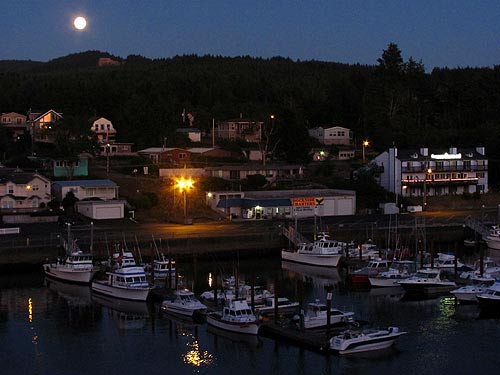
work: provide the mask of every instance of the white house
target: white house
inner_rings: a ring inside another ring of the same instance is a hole
[[[314,138],[315,138],[321,143],[325,145],[333,145],[331,144],[340,145],[349,145],[352,139],[352,135],[350,129],[338,126],[326,128],[320,127],[309,129],[309,135]]]
[[[91,131],[96,132],[98,142],[102,144],[114,143],[116,135],[116,130],[113,126],[111,121],[103,117],[100,117],[96,119],[92,119]]]
[[[3,212],[19,211],[26,212],[33,212],[38,210],[42,206],[46,205],[51,199],[51,181],[45,177],[37,173],[23,171],[18,169],[6,168],[1,167],[0,170],[0,207]]]
[[[379,184],[387,190],[402,196],[410,197],[421,196],[425,199],[426,196],[450,195],[468,193],[488,193],[488,160],[485,155],[485,147],[467,148],[461,148],[451,147],[446,150],[431,150],[424,148],[409,150],[399,150],[395,148],[391,148],[376,157],[372,162],[372,166],[377,169],[378,175],[377,180]]]
[[[76,198],[80,200],[95,198],[103,200],[118,199],[118,185],[114,182],[108,179],[103,179],[101,180],[82,180],[60,181],[54,182],[52,185],[52,195],[61,202],[63,200],[68,192],[73,192]]]

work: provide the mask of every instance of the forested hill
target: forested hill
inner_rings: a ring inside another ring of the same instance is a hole
[[[137,147],[158,146],[164,138],[171,139],[176,128],[182,126],[181,115],[184,109],[195,116],[194,126],[209,131],[213,119],[220,120],[242,116],[262,120],[268,119],[270,114],[276,114],[281,140],[276,151],[290,160],[303,158],[308,147],[306,128],[332,124],[352,128],[357,142],[367,136],[376,150],[383,150],[394,143],[399,147],[414,147],[485,146],[490,159],[499,159],[500,117],[500,67],[482,68],[435,69],[431,72],[425,72],[423,63],[411,59],[404,61],[396,44],[390,44],[381,56],[373,56],[374,65],[366,66],[314,61],[296,61],[280,57],[268,59],[245,57],[198,56],[192,55],[161,59],[148,59],[141,56],[116,57],[96,50],[67,56],[44,63],[20,61],[17,70],[15,61],[0,61],[0,111],[26,113],[29,108],[44,109],[55,108],[65,113],[86,118],[96,115],[108,117],[118,129],[120,139],[135,142]],[[98,57],[109,57],[121,63],[117,66],[97,67]]]

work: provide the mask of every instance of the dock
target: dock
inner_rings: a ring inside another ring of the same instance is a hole
[[[288,319],[276,321],[272,320],[265,320],[261,325],[259,331],[259,335],[274,339],[281,339],[289,343],[292,343],[308,349],[321,352],[328,351],[330,338],[348,329],[348,326],[344,325],[338,326],[331,326],[330,328],[302,329],[299,328],[296,323]]]

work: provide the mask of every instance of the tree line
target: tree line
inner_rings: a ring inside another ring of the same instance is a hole
[[[213,122],[241,116],[269,123],[271,114],[275,115],[277,144],[275,155],[290,162],[306,161],[312,143],[307,134],[307,128],[337,125],[352,129],[358,148],[362,139],[369,139],[374,151],[383,151],[394,144],[400,148],[428,146],[444,148],[485,146],[492,166],[500,159],[497,147],[500,136],[500,66],[481,68],[436,68],[426,73],[424,63],[410,58],[405,61],[397,45],[391,42],[372,65],[346,64],[316,61],[296,61],[280,57],[266,59],[247,56],[235,57],[186,55],[163,59],[148,59],[141,56],[131,55],[124,59],[97,51],[84,52],[41,63],[30,61],[0,61],[0,111],[26,113],[28,109],[53,109],[85,120],[95,116],[103,116],[111,120],[118,131],[118,140],[134,142],[137,149],[160,145],[167,141],[167,146],[173,146],[176,139],[175,130],[183,126],[182,113],[184,109],[195,116],[194,126],[209,134]],[[97,67],[96,62],[100,56],[111,57],[122,63],[117,66]]]

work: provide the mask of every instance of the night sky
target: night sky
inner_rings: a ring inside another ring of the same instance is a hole
[[[200,0],[196,1],[152,0],[2,0],[0,4],[0,60],[21,59],[44,61],[74,53],[90,50],[98,50],[122,57],[135,54],[151,58],[165,58],[185,54],[265,57],[281,56],[299,60],[313,60],[374,65],[390,42],[397,43],[405,60],[411,57],[422,61],[428,71],[434,67],[477,67],[498,65],[500,61],[500,0],[424,0],[416,1],[394,0],[297,1],[293,0]],[[82,31],[75,30],[72,21],[78,14],[87,17],[88,27]]]

